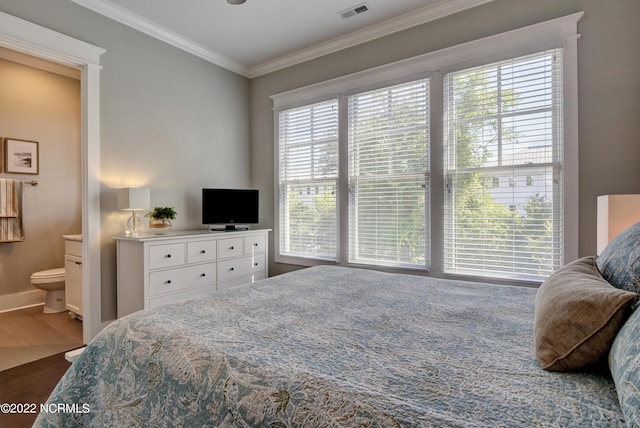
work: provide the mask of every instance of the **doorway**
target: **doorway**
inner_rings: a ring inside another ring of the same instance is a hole
[[[100,48],[2,12],[0,12],[0,46],[29,55],[80,70],[81,80],[82,111],[81,162],[81,184],[82,227],[83,243],[82,247],[83,261],[82,277],[83,281],[83,340],[86,344],[102,329],[101,308],[100,243],[100,113],[100,56],[106,51]]]

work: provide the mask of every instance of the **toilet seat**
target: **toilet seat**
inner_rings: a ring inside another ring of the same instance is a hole
[[[36,272],[31,275],[31,284],[44,284],[49,283],[60,282],[65,280],[65,268],[57,268]]]

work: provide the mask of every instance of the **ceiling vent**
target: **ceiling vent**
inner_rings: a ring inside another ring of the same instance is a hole
[[[339,12],[342,18],[346,19],[368,11],[370,9],[368,5],[369,4],[363,3],[358,5],[357,5],[343,11]]]

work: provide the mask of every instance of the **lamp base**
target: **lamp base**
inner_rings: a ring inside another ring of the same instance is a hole
[[[135,211],[136,210],[132,210],[132,214],[127,221],[127,229],[125,232],[126,235],[131,236],[136,236],[139,234],[140,230],[140,224],[141,224],[140,220]]]

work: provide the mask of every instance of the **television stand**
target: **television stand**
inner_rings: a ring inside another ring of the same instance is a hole
[[[208,227],[208,231],[228,231],[226,232],[235,231],[248,231],[250,227],[244,226],[229,225],[221,226],[222,225],[215,226],[211,225]]]
[[[242,231],[250,229],[247,227],[232,225],[226,225],[224,230],[227,231]]]

